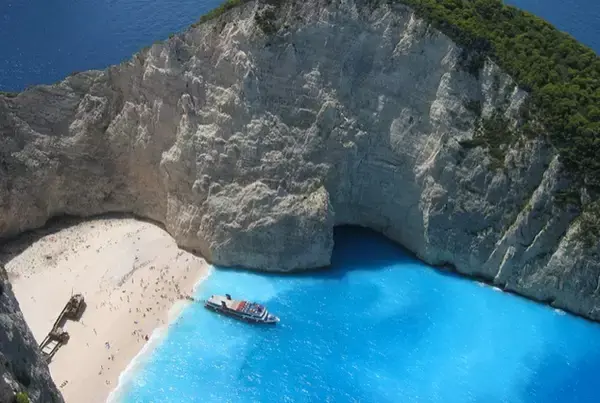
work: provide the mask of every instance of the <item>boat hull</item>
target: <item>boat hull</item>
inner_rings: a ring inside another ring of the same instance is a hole
[[[205,308],[223,315],[231,317],[244,322],[251,323],[262,324],[273,325],[280,321],[277,317],[275,320],[261,320],[260,318],[245,316],[241,315],[235,311],[227,309],[223,309],[222,307],[215,306],[209,303],[205,303]]]

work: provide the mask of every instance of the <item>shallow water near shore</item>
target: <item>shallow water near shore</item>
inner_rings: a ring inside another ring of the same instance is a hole
[[[270,401],[455,402],[597,402],[596,375],[600,370],[600,325],[584,320],[462,278],[437,271],[418,261],[383,237],[366,230],[345,228],[336,231],[333,264],[331,270],[301,275],[269,275],[218,269],[195,291],[198,298],[224,293],[265,303],[270,310],[281,317],[281,323],[271,327],[246,324],[205,310],[200,303],[192,304],[184,310],[155,349],[139,358],[137,370],[129,375],[119,391],[123,402],[266,402]]]

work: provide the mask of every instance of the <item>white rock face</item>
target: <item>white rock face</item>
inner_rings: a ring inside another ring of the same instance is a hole
[[[334,225],[355,224],[378,230],[434,265],[451,265],[461,273],[478,276],[517,292],[600,321],[600,247],[586,248],[578,241],[576,214],[554,203],[554,194],[568,185],[554,151],[541,141],[522,139],[508,147],[499,168],[485,148],[464,146],[473,137],[478,120],[499,110],[515,126],[527,94],[516,88],[512,80],[489,61],[476,76],[464,70],[463,50],[404,7],[383,5],[373,9],[359,0],[324,1],[313,0],[272,6],[253,2],[133,56],[129,62],[108,69],[78,74],[54,85],[35,87],[12,98],[0,97],[0,235],[7,237],[44,224],[49,217],[61,214],[87,216],[111,211],[130,212],[162,222],[181,246],[197,251],[216,264],[271,270],[294,270],[329,265]],[[271,8],[276,33],[265,34],[256,17]]]

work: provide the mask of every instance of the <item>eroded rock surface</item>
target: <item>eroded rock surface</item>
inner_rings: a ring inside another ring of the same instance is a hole
[[[43,362],[38,350],[36,342],[24,319],[9,282],[4,267],[0,264],[0,402],[12,403],[17,393],[26,393],[32,403],[62,403],[63,399],[52,381],[47,365]]]
[[[374,8],[363,1],[309,1],[270,5],[255,1],[135,55],[130,61],[108,69],[77,74],[55,85],[34,87],[12,98],[0,97],[0,234],[6,238],[44,224],[49,217],[64,214],[87,216],[107,212],[130,212],[162,222],[181,246],[196,250],[216,264],[271,270],[289,270],[325,266],[330,260],[334,225],[355,224],[379,230],[433,265],[453,265],[459,272],[488,279],[498,285],[600,321],[600,246],[581,243],[575,212],[556,202],[555,194],[569,185],[554,150],[542,141],[524,137],[504,145],[500,156],[472,141],[481,121],[499,113],[510,127],[517,128],[526,94],[490,61],[474,72],[468,65],[469,54],[404,7],[383,4]]]

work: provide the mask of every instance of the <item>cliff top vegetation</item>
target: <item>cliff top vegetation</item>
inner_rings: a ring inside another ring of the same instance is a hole
[[[381,3],[409,5],[421,16],[460,45],[480,55],[479,61],[483,62],[485,56],[492,58],[500,67],[514,78],[521,88],[531,92],[532,99],[526,112],[527,132],[545,136],[559,151],[563,162],[576,179],[577,185],[584,185],[592,190],[600,192],[600,57],[592,50],[533,14],[503,4],[501,0],[365,0],[365,4],[376,5]],[[201,17],[198,24],[215,18],[249,0],[227,0],[222,5]],[[274,4],[283,3],[283,0],[269,0]]]
[[[585,188],[594,201],[583,207],[580,217],[582,239],[587,246],[594,244],[600,237],[600,203],[597,199],[600,194],[600,58],[593,50],[576,41],[573,37],[558,30],[544,20],[532,14],[504,4],[499,0],[386,0],[391,3],[398,2],[411,6],[417,13],[459,44],[483,56],[489,57],[516,80],[519,86],[531,93],[531,101],[524,111],[525,132],[534,136],[544,136],[558,150],[561,160],[574,180],[572,190],[558,196],[579,207],[582,199],[580,192]]]
[[[499,0],[396,0],[412,7],[416,12],[461,45],[490,57],[502,68],[516,80],[520,87],[531,92],[532,98],[526,118],[534,117],[528,124],[531,132],[547,136],[549,141],[559,150],[562,161],[571,172],[578,185],[585,185],[592,190],[600,191],[600,58],[593,50],[581,44],[569,35],[558,30],[544,20],[532,14],[504,4]]]

